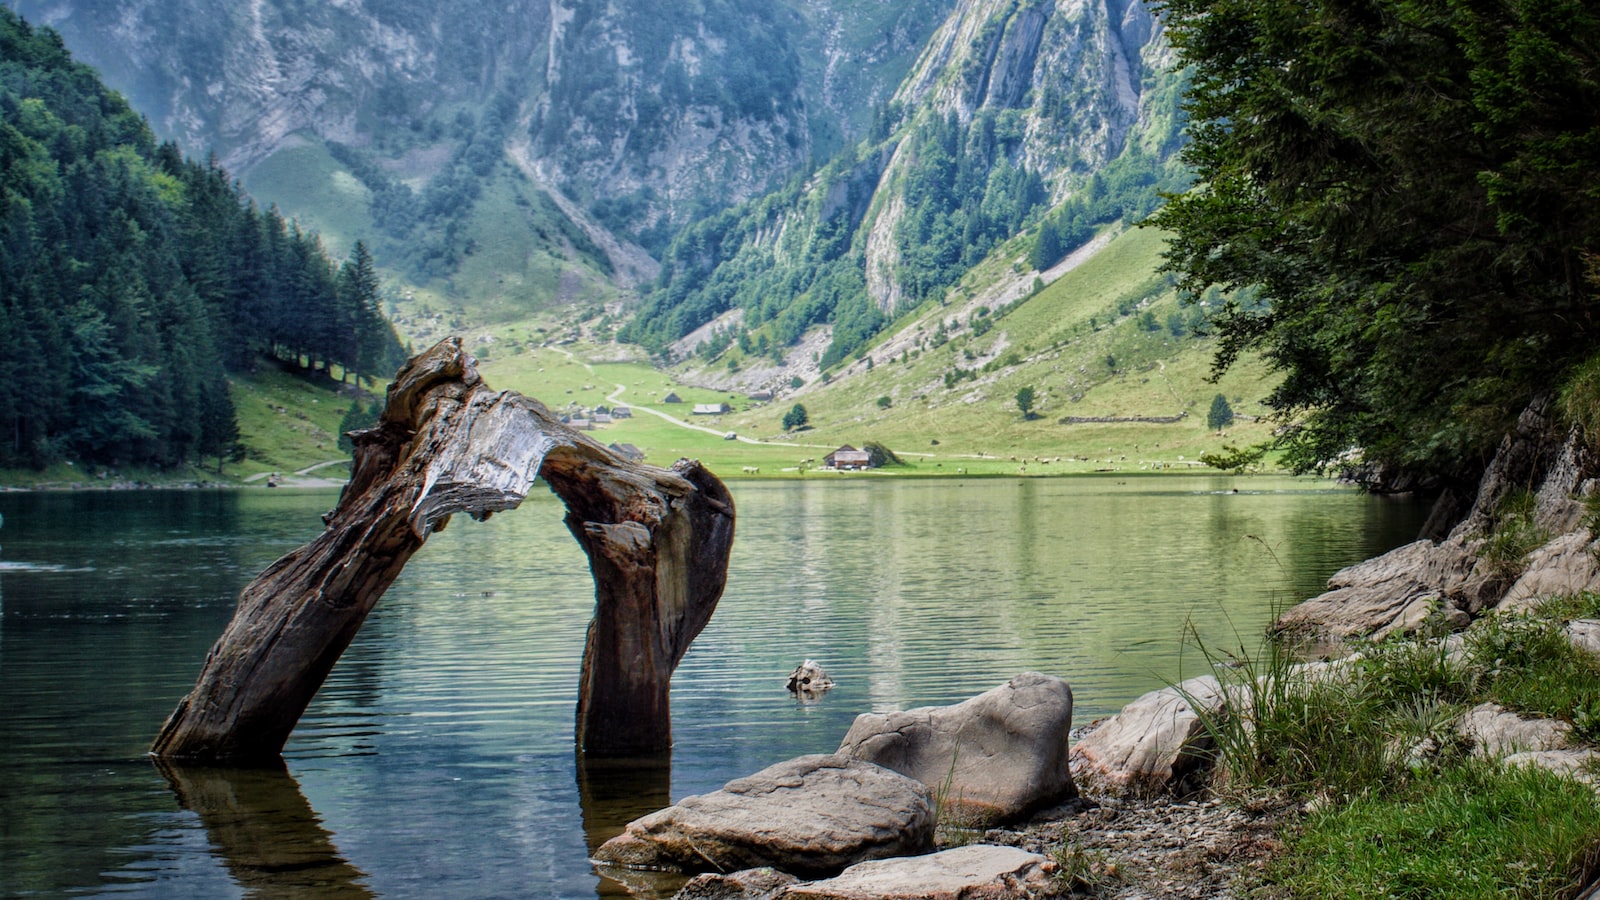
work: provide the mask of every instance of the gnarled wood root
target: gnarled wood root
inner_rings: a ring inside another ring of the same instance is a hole
[[[151,751],[159,757],[236,763],[276,759],[296,723],[372,608],[425,539],[459,511],[479,519],[519,505],[539,475],[567,505],[566,523],[589,557],[596,585],[596,609],[585,649],[578,707],[577,740],[580,750],[601,756],[660,752],[670,747],[669,683],[672,672],[709,619],[724,588],[734,529],[734,505],[722,482],[694,461],[680,460],[669,470],[631,462],[559,422],[540,402],[512,392],[494,392],[483,382],[457,338],[448,339],[411,360],[397,375],[378,426],[357,434],[351,477],[320,536],[274,563],[243,590],[233,619],[210,652],[195,686],[162,727]]]

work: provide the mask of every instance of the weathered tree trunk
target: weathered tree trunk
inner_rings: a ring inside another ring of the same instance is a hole
[[[459,511],[478,519],[519,505],[536,476],[542,476],[568,506],[567,524],[589,556],[596,583],[596,610],[584,656],[577,731],[579,749],[604,756],[654,752],[670,747],[668,692],[671,673],[713,612],[724,587],[734,528],[734,508],[724,485],[696,462],[681,459],[670,471],[627,461],[555,419],[541,403],[511,392],[494,392],[483,383],[458,339],[450,338],[407,363],[389,389],[385,410],[377,427],[357,434],[352,475],[320,536],[274,563],[243,590],[235,616],[209,653],[196,685],[167,720],[151,750],[159,757],[242,763],[277,757],[295,724],[374,605],[429,534]]]

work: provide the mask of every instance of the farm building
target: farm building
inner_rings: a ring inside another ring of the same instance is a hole
[[[859,450],[849,445],[845,445],[824,456],[824,467],[839,470],[864,470],[872,467],[871,454],[865,450]]]
[[[696,404],[693,409],[693,415],[718,415],[726,413],[731,409],[727,403],[717,403],[713,404]]]
[[[681,403],[684,401],[674,392],[670,392],[664,396],[662,400],[663,403]]]
[[[637,447],[630,443],[622,443],[614,442],[608,445],[608,449],[631,461],[637,462],[645,459],[645,454]]]
[[[632,418],[631,408],[626,406],[617,406],[612,409],[611,414],[614,419]]]

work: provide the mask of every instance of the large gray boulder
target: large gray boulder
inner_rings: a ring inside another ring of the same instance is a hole
[[[920,708],[886,714],[869,713],[858,716],[839,747],[838,753],[877,764],[914,778],[938,792],[941,818],[964,825],[982,826],[1015,819],[1044,806],[1076,795],[1067,759],[1073,700],[1071,688],[1062,678],[1025,672],[999,687],[952,706]]]
[[[1045,857],[1013,847],[989,845],[970,845],[925,856],[859,863],[834,878],[789,886],[776,895],[784,900],[980,900],[1004,900],[1054,896],[1057,892],[1051,882],[1051,865]]]
[[[1434,613],[1443,613],[1460,604],[1474,605],[1465,598],[1475,593],[1472,575],[1476,559],[1459,540],[1438,544],[1424,540],[1407,544],[1381,556],[1344,568],[1329,579],[1327,592],[1290,608],[1278,619],[1277,627],[1283,631],[1325,640],[1371,636],[1378,639],[1394,631],[1410,632]]]
[[[935,827],[931,790],[920,782],[870,763],[840,755],[811,755],[790,760],[728,783],[719,791],[685,798],[677,804],[628,823],[623,833],[602,845],[594,854],[597,863],[624,867],[669,869],[687,872],[727,872],[768,866],[803,877],[826,877],[860,861],[924,853],[932,847]]]
[[[1226,695],[1215,676],[1201,676],[1141,696],[1104,721],[1072,747],[1071,768],[1077,783],[1094,792],[1119,796],[1147,797],[1167,792],[1181,792],[1186,778],[1211,762],[1213,746],[1202,716],[1218,715],[1225,707]]]

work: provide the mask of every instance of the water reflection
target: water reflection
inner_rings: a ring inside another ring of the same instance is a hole
[[[621,833],[627,822],[671,805],[671,753],[646,757],[590,759],[575,753],[576,774],[586,846],[591,857],[601,844]],[[598,894],[601,898],[669,896],[686,879],[665,873],[643,872],[601,867]]]
[[[370,898],[376,896],[365,884],[366,874],[349,863],[338,851],[331,836],[285,767],[245,768],[192,767],[156,759],[155,764],[184,809],[198,814],[214,852],[240,888],[250,897],[343,898]]]
[[[283,491],[0,496],[6,538],[0,590],[0,896],[121,893],[156,897],[307,893],[398,896],[650,897],[665,888],[598,876],[587,861],[594,848],[631,818],[796,755],[834,750],[857,713],[957,702],[1029,669],[1065,676],[1073,684],[1081,719],[1102,715],[1185,668],[1175,656],[1186,617],[1216,638],[1259,633],[1274,604],[1314,593],[1334,570],[1411,539],[1422,517],[1327,483],[1212,477],[1097,479],[749,482],[735,485],[741,520],[726,594],[673,681],[673,759],[579,767],[573,760],[573,719],[580,662],[595,592],[584,555],[563,524],[564,506],[550,494],[532,496],[516,514],[460,525],[430,539],[368,619],[285,748],[289,774],[158,774],[143,754],[232,613],[239,589],[264,566],[317,533],[334,495]],[[805,658],[817,659],[837,683],[819,703],[799,703],[786,689],[786,675]]]

